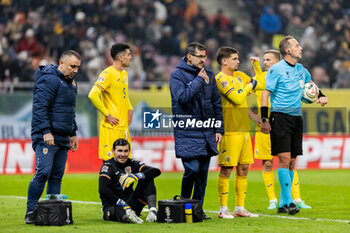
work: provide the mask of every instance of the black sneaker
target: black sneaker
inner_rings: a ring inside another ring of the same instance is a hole
[[[288,209],[287,205],[283,205],[285,206],[280,207],[277,209],[277,213],[289,213],[289,209]]]
[[[290,203],[289,208],[288,206],[289,212],[290,215],[294,215],[299,212],[300,209],[293,203]]]
[[[34,224],[35,220],[33,211],[28,211],[30,212],[26,213],[25,218],[25,223],[28,224]]]
[[[204,212],[202,212],[203,220],[211,220],[211,217],[207,216]]]

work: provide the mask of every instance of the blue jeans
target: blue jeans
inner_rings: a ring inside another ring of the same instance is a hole
[[[182,162],[184,167],[184,173],[182,181],[181,195],[186,198],[191,198],[192,190],[194,185],[193,199],[201,200],[200,201],[203,206],[203,204],[207,182],[208,171],[210,162],[210,156],[203,156],[196,158],[192,159],[188,159],[182,158]]]
[[[28,190],[27,207],[27,213],[34,210],[36,206],[38,201],[42,194],[45,186],[46,181],[48,181],[47,188],[47,194],[60,194],[61,184],[62,178],[64,174],[68,151],[68,149],[57,145],[53,146],[46,145],[44,142],[40,142],[35,146],[36,166],[36,170],[34,176],[30,182]]]

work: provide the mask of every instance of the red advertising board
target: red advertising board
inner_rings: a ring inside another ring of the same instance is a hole
[[[297,158],[296,169],[346,169],[350,168],[350,136],[326,136],[322,137],[310,136],[304,136],[304,155]],[[140,160],[152,166],[158,167],[164,172],[182,171],[183,167],[181,161],[175,157],[173,137],[132,137],[132,158]],[[0,140],[0,174],[29,174],[34,173],[35,163],[35,155],[32,149],[30,140]],[[66,172],[98,172],[101,165],[102,161],[98,159],[98,138],[92,138],[88,139],[79,139],[79,149],[75,152],[70,151],[68,156]],[[210,166],[210,170],[217,170],[217,157],[213,157]],[[261,162],[257,159],[250,169],[261,169]],[[274,167],[277,167],[277,160],[275,160]]]

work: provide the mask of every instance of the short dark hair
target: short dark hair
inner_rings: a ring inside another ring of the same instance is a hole
[[[63,60],[67,57],[74,56],[79,60],[81,60],[81,58],[80,54],[73,50],[69,50],[64,52],[63,52],[59,60]]]
[[[271,53],[272,54],[274,55],[277,60],[281,60],[282,58],[281,53],[277,50],[273,49],[269,49],[271,50],[267,50],[263,53],[265,54],[263,55]]]
[[[238,54],[238,51],[234,48],[226,46],[227,47],[220,47],[217,52],[216,57],[216,59],[219,65],[221,66],[222,59],[224,58],[228,58],[233,54]]]
[[[113,144],[113,149],[114,151],[116,147],[119,146],[124,146],[128,145],[130,151],[130,146],[129,142],[125,139],[119,138],[121,139],[117,139]]]
[[[196,42],[192,42],[188,44],[185,49],[185,55],[186,57],[188,53],[194,55],[197,48],[200,51],[206,50],[206,46],[200,43]]]
[[[279,46],[279,50],[283,57],[284,56],[286,55],[286,50],[290,45],[290,44],[289,40],[294,39],[296,39],[292,36],[288,35],[289,36],[285,36],[280,42]]]
[[[118,55],[123,52],[125,52],[125,50],[130,49],[130,46],[128,44],[122,43],[118,43],[114,44],[111,48],[110,52],[111,56],[114,59],[112,60],[117,60]]]

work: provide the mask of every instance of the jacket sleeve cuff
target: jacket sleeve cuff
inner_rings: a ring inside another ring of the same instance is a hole
[[[44,129],[42,133],[43,133],[43,135],[50,133],[51,133],[50,129],[46,128],[48,129]]]
[[[71,133],[70,137],[76,136],[76,131],[72,132],[74,133]]]

